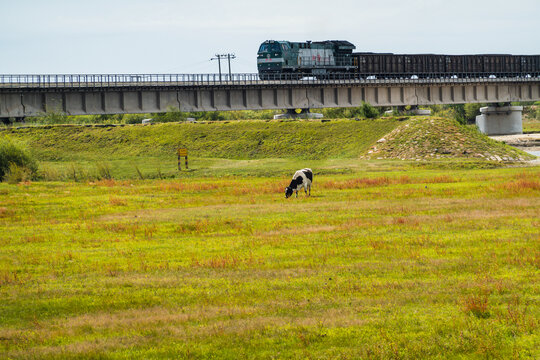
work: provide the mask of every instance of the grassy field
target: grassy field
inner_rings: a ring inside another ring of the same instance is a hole
[[[359,160],[382,136],[398,127],[416,123],[380,119],[380,128],[361,121],[277,123],[278,131],[268,123],[167,125],[147,127],[101,128],[68,127],[8,130],[9,136],[29,144],[40,159],[41,177],[64,180],[0,184],[0,359],[137,358],[416,359],[420,358],[537,359],[540,353],[540,168],[524,164],[505,164],[461,153],[427,161]],[[171,151],[179,133],[197,125],[200,131],[184,138],[213,137],[206,148],[189,145],[194,153],[192,170],[177,173]],[[315,171],[312,196],[286,199],[283,191],[295,169],[309,166]],[[463,144],[478,144],[472,149],[502,155],[520,153],[489,141],[469,140],[463,130]],[[303,136],[301,145],[280,134],[291,128]],[[89,173],[100,164],[115,180]],[[133,166],[138,166],[146,179],[140,181]],[[393,147],[387,140],[381,147],[387,154]],[[244,145],[225,144],[237,137]],[[281,145],[298,152],[287,155]],[[240,126],[244,136],[236,136]]]
[[[56,183],[0,184],[0,225],[2,230],[0,264],[0,358],[78,358],[93,357],[122,358],[413,358],[539,358],[540,172],[537,167],[488,170],[422,170],[395,172],[378,171],[332,176],[316,175],[311,198],[285,199],[282,193],[289,178],[241,177],[140,181],[104,181],[85,183]]]

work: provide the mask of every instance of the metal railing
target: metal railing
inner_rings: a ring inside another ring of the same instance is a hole
[[[448,74],[435,73],[429,74],[383,74],[334,73],[313,75],[309,74],[267,73],[263,74],[254,73],[230,74],[66,74],[44,75],[8,75],[0,74],[0,88],[91,88],[153,86],[224,86],[250,85],[325,84],[398,84],[470,83],[487,82],[540,82],[540,71],[539,73],[523,74],[519,73],[483,74],[472,73]]]

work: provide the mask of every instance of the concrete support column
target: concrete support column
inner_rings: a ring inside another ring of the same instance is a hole
[[[522,124],[522,114],[523,106],[513,106],[507,105],[505,106],[491,106],[480,108],[481,115],[476,116],[476,124],[481,132],[487,135],[500,135],[521,134],[523,133]]]

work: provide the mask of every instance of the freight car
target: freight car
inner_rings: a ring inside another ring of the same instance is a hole
[[[353,53],[356,72],[362,77],[390,78],[401,77],[411,78],[455,77],[459,78],[476,77],[538,76],[540,72],[540,55],[507,55],[503,54],[463,55],[415,54],[387,54],[365,53]]]
[[[512,55],[500,54],[466,55],[412,54],[404,54],[357,52],[353,53],[355,47],[351,42],[340,40],[332,40],[317,42],[296,42],[267,40],[259,47],[257,62],[260,79],[281,78],[296,78],[304,76],[314,76],[322,78],[330,74],[346,74],[353,78],[426,78],[455,77],[462,78],[471,77],[540,76],[540,55]]]

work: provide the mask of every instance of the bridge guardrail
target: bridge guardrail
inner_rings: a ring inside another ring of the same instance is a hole
[[[531,81],[536,82],[540,81],[540,73],[525,74],[515,73],[494,74],[488,75],[463,73],[450,76],[438,73],[417,75],[413,74],[387,74],[381,76],[366,74],[338,73],[319,75],[277,74],[264,74],[263,78],[257,73],[244,73],[242,74],[182,74],[53,74],[47,75],[15,74],[0,74],[0,88],[97,88],[135,86],[214,86],[299,84],[436,84],[474,83],[481,82],[526,82]]]

